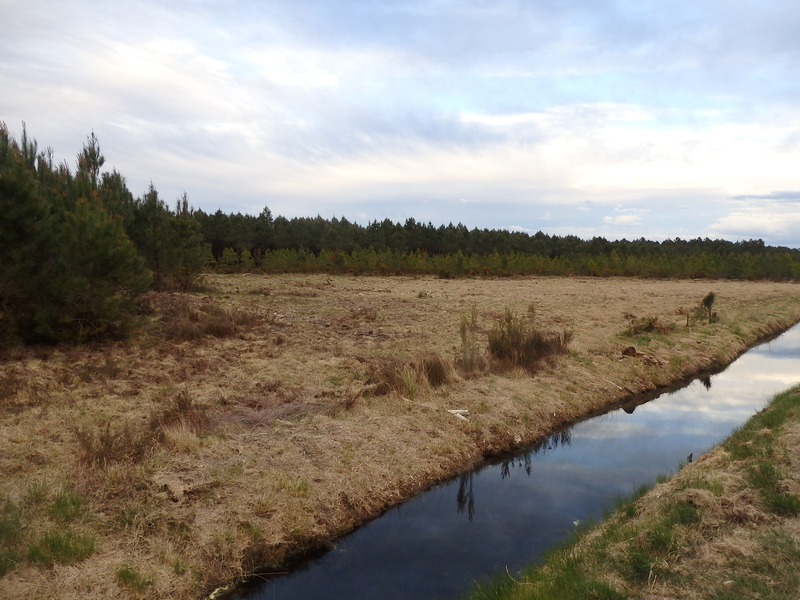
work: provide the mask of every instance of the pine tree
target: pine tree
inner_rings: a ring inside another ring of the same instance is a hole
[[[133,245],[125,234],[120,218],[110,214],[103,205],[97,186],[99,169],[103,161],[95,137],[90,138],[89,145],[79,157],[77,173],[73,176],[65,163],[54,168],[50,151],[37,153],[36,142],[29,140],[25,129],[19,145],[11,138],[5,125],[0,125],[0,233],[4,242],[0,248],[0,342],[6,343],[18,340],[33,342],[81,341],[124,332],[135,309],[134,299],[149,286],[148,274]]]

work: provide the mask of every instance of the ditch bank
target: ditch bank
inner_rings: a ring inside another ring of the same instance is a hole
[[[680,379],[659,387],[629,395],[622,398],[610,396],[607,402],[583,414],[576,416],[556,412],[553,416],[557,423],[554,429],[547,432],[532,444],[519,444],[516,440],[506,448],[497,449],[494,445],[491,450],[485,450],[481,462],[468,467],[468,473],[461,474],[456,495],[454,491],[457,474],[452,474],[446,478],[454,481],[443,487],[440,482],[435,482],[414,493],[419,498],[435,485],[436,498],[428,503],[435,505],[436,516],[428,514],[426,509],[407,509],[412,513],[423,511],[421,516],[415,517],[427,524],[418,531],[414,530],[413,517],[393,516],[392,520],[402,521],[401,529],[402,533],[393,532],[391,524],[384,525],[377,534],[365,534],[359,539],[367,541],[359,541],[348,533],[347,538],[340,543],[336,540],[326,540],[306,554],[293,557],[282,566],[282,570],[289,573],[302,567],[302,571],[310,570],[310,574],[299,573],[297,577],[279,577],[276,581],[277,588],[273,590],[271,584],[263,584],[263,579],[274,577],[275,571],[264,572],[216,590],[210,597],[215,598],[257,598],[264,594],[277,598],[293,598],[306,597],[316,589],[325,589],[334,597],[352,597],[355,587],[362,590],[373,584],[385,594],[387,584],[391,590],[407,589],[400,597],[415,597],[433,594],[440,595],[447,589],[446,585],[433,582],[420,583],[418,579],[427,577],[421,573],[415,577],[416,592],[409,589],[410,584],[399,581],[397,585],[392,585],[391,582],[396,570],[401,570],[405,573],[414,572],[419,566],[398,564],[393,551],[387,551],[383,561],[394,566],[385,571],[381,569],[385,566],[376,562],[373,569],[367,569],[374,575],[364,575],[363,568],[367,562],[378,560],[383,551],[376,548],[370,552],[371,557],[358,558],[365,544],[371,547],[378,542],[374,535],[382,536],[381,546],[394,543],[401,546],[397,551],[400,556],[408,554],[416,556],[414,564],[421,562],[438,563],[442,571],[463,571],[468,568],[469,561],[475,562],[475,570],[481,573],[485,573],[486,565],[468,553],[459,551],[465,544],[469,545],[472,538],[476,535],[483,541],[471,543],[481,546],[481,550],[475,554],[487,555],[483,560],[499,560],[498,556],[508,554],[510,560],[519,560],[514,552],[500,546],[495,550],[491,550],[491,542],[486,541],[493,536],[504,536],[496,530],[506,526],[505,516],[501,525],[494,523],[483,524],[484,534],[473,534],[462,540],[459,534],[463,524],[453,526],[452,536],[458,540],[443,539],[432,543],[437,548],[444,548],[446,553],[451,553],[460,557],[452,564],[432,556],[427,559],[423,557],[428,550],[415,539],[401,541],[409,536],[426,538],[429,534],[424,528],[428,528],[431,519],[438,523],[438,529],[445,531],[448,526],[443,524],[448,518],[448,511],[439,514],[443,498],[439,497],[448,493],[437,488],[447,488],[458,497],[458,512],[469,513],[469,522],[473,520],[474,508],[473,473],[478,474],[485,469],[498,470],[500,463],[506,471],[514,468],[516,460],[521,465],[524,461],[530,478],[530,456],[555,449],[560,445],[569,445],[569,432],[576,423],[585,423],[594,417],[606,414],[620,408],[629,414],[634,412],[636,408],[660,396],[672,393],[685,387],[692,381],[703,379],[707,389],[711,387],[711,378],[728,367],[733,362],[753,347],[764,344],[781,336],[794,322],[787,326],[781,325],[776,329],[766,332],[748,346],[743,346],[734,353],[713,357],[709,363],[699,366],[696,371],[685,375]],[[525,491],[525,498],[506,502],[511,502],[506,513],[513,513],[517,505],[526,503],[532,497],[539,497],[532,491]],[[325,559],[329,566],[318,566],[315,560],[329,552],[335,548],[337,556],[331,553]],[[524,552],[530,552],[529,544],[539,544],[543,542],[525,538],[523,542]],[[625,489],[613,491],[610,497],[615,497],[627,493],[629,482],[625,482]],[[627,346],[622,356],[634,357],[640,353],[630,351]],[[487,513],[504,512],[500,506],[493,506]],[[351,574],[348,570],[350,561],[355,561],[357,567]],[[329,569],[336,573],[335,577],[329,580],[325,574]],[[545,505],[556,501],[540,497],[539,502]],[[524,519],[522,515],[516,515],[524,521],[533,521],[533,514]],[[509,539],[504,538],[503,545],[514,545]],[[580,514],[580,518],[576,523],[588,518],[588,515]],[[466,577],[473,579],[478,578],[477,574],[471,573]],[[554,515],[545,519],[548,522],[556,520]],[[334,588],[342,588],[338,596]],[[453,589],[457,589],[457,585],[449,581],[447,585],[456,585]],[[397,509],[402,513],[405,507],[401,506]],[[542,479],[541,471],[537,478]],[[418,502],[415,498],[415,503],[419,504],[425,501]],[[522,461],[522,455],[528,460]],[[411,595],[402,596],[406,592]],[[671,465],[664,467],[669,470]],[[595,489],[592,494],[598,494]],[[451,572],[449,578],[454,577]],[[562,432],[559,438],[558,431]],[[437,589],[437,584],[442,587]],[[596,514],[591,518],[596,518]]]
[[[646,404],[626,407],[579,423],[518,454],[494,460],[414,498],[336,543],[334,550],[288,577],[278,577],[245,597],[292,600],[317,597],[321,589],[330,600],[380,596],[392,600],[457,597],[474,579],[486,577],[494,571],[515,571],[575,531],[575,524],[597,519],[620,498],[665,473],[671,473],[692,454],[698,457],[764,407],[773,394],[798,381],[800,354],[800,327],[795,327],[776,340],[751,349],[719,373],[698,379],[680,390],[667,393]]]

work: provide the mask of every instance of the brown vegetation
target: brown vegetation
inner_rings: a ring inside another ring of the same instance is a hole
[[[278,569],[292,555],[326,543],[424,487],[480,461],[487,454],[537,439],[562,424],[610,403],[730,360],[759,339],[800,320],[800,287],[792,284],[560,278],[477,280],[409,278],[238,275],[208,277],[206,294],[152,294],[143,301],[144,318],[138,338],[129,343],[75,348],[29,349],[10,351],[0,362],[0,533],[3,594],[10,598],[200,597],[210,589],[260,566]],[[507,314],[528,313],[537,329],[564,341],[547,360],[493,368],[488,336]],[[35,550],[55,541],[86,552],[74,560],[37,561]],[[715,291],[716,322],[681,316],[681,307],[698,305],[710,288]],[[68,521],[49,516],[61,489],[80,499]],[[649,321],[664,326],[631,330],[631,323]]]

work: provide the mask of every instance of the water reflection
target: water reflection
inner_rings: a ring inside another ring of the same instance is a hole
[[[338,542],[335,548],[300,571],[243,593],[240,597],[281,600],[377,598],[396,600],[452,597],[464,591],[472,581],[507,567],[512,571],[537,558],[550,546],[574,529],[573,523],[600,517],[613,500],[662,473],[670,473],[689,456],[697,456],[722,439],[773,396],[800,379],[800,326],[780,338],[747,353],[721,373],[699,379],[677,392],[662,394],[655,402],[643,395],[611,412],[577,424],[514,457],[504,457],[415,498]]]
[[[456,498],[457,501],[458,513],[463,513],[466,507],[469,521],[472,521],[474,516],[474,506],[473,471],[460,476],[458,490]]]
[[[571,445],[571,427],[565,429],[550,436],[547,439],[528,450],[509,458],[503,459],[500,465],[501,480],[509,476],[512,469],[523,469],[529,477],[530,476],[533,457],[544,454],[562,447]]]

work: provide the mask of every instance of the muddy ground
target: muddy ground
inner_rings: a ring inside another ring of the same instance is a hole
[[[757,341],[800,320],[800,285],[781,283],[574,278],[477,279],[447,280],[432,278],[220,275],[207,277],[203,294],[151,294],[141,302],[145,314],[133,340],[90,347],[33,348],[7,351],[0,364],[0,506],[4,506],[6,572],[0,583],[7,598],[196,598],[258,567],[280,570],[288,557],[323,545],[411,495],[498,452],[528,443],[595,409],[729,361]],[[528,370],[497,364],[488,353],[488,333],[508,309],[543,332],[573,335],[565,353]],[[93,542],[87,552],[34,552],[56,536]],[[695,310],[712,290],[717,322],[710,323]],[[67,497],[75,510],[60,510]]]

